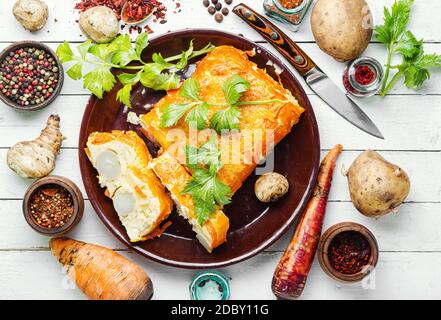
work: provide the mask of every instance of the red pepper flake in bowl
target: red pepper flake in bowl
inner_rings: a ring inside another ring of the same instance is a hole
[[[375,59],[368,57],[360,57],[349,64],[346,68],[343,75],[343,83],[348,93],[349,93],[357,97],[370,97],[379,91],[383,77],[383,69],[380,63]]]
[[[73,200],[71,194],[64,188],[58,185],[50,184],[37,189],[31,197],[30,204],[30,212],[33,219],[40,227],[51,229],[56,229],[64,226],[72,217],[74,210]]]
[[[154,5],[148,0],[131,0],[122,8],[124,8],[122,13],[123,19],[126,23],[135,23],[140,21],[144,19],[151,14],[154,9]]]
[[[371,253],[369,242],[361,233],[353,231],[346,231],[340,233],[333,238],[330,244],[328,254],[328,258],[331,264],[336,271],[343,274],[355,274],[361,272],[365,266],[369,264]]]
[[[82,0],[76,4],[74,8],[82,12],[83,12],[93,7],[100,6],[104,6],[108,7],[114,11],[119,21],[121,20],[121,16],[123,7],[126,3],[134,9],[130,11],[131,15],[136,16],[141,16],[149,10],[148,14],[150,14],[152,10],[155,10],[154,15],[157,19],[165,20],[165,13],[167,10],[166,6],[160,2],[156,0]],[[135,12],[135,5],[137,6]]]

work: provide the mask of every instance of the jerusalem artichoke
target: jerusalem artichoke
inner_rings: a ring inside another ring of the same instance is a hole
[[[48,118],[47,125],[42,131],[39,137],[32,141],[24,141],[16,144],[7,152],[7,160],[8,166],[20,176],[26,178],[40,178],[46,176],[53,171],[55,164],[55,159],[60,150],[63,138],[59,128],[60,119],[58,115],[52,115]]]
[[[83,291],[88,298],[94,300],[146,300],[151,299],[153,292],[153,285],[150,279],[143,269],[133,262],[112,250],[100,246],[66,238],[55,238],[50,240],[50,246],[54,255],[65,268],[69,276],[73,279],[80,290]]]

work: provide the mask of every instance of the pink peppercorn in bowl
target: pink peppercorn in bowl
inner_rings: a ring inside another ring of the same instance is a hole
[[[84,210],[84,200],[81,192],[74,182],[66,178],[58,176],[48,176],[35,181],[28,189],[25,194],[23,202],[23,211],[25,219],[32,229],[43,235],[54,237],[60,236],[67,233],[77,226],[83,216]]]
[[[37,41],[21,41],[13,44],[4,49],[0,54],[0,100],[10,107],[24,111],[31,111],[43,109],[54,101],[59,94],[63,85],[64,79],[64,73],[62,64],[54,51],[47,46]]]

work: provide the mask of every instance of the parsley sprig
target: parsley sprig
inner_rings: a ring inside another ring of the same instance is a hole
[[[151,63],[143,61],[142,52],[149,45],[147,33],[141,33],[137,38],[133,46],[129,35],[120,35],[111,42],[106,44],[96,44],[89,40],[77,46],[75,54],[67,40],[57,48],[57,54],[63,63],[71,62],[72,66],[67,71],[68,76],[75,80],[83,79],[83,86],[102,100],[104,92],[112,90],[118,79],[124,86],[117,92],[117,99],[121,102],[130,107],[130,96],[133,86],[140,82],[145,87],[155,90],[168,90],[178,88],[181,81],[176,72],[183,69],[188,65],[189,60],[212,51],[215,47],[210,44],[200,50],[194,50],[192,41],[188,49],[180,54],[165,59],[160,53],[153,54]],[[117,77],[111,72],[112,68],[131,71],[131,73],[121,72]],[[92,70],[84,74],[85,65],[93,66]]]
[[[217,206],[221,207],[230,203],[231,201],[232,192],[230,188],[218,178],[218,171],[222,168],[221,159],[221,155],[216,142],[216,136],[213,136],[198,149],[191,146],[187,146],[186,151],[187,165],[192,172],[192,180],[186,186],[181,194],[191,194],[195,208],[195,211],[199,224],[203,225],[217,209]]]
[[[171,104],[164,109],[160,123],[161,127],[174,127],[185,114],[185,120],[189,125],[196,124],[197,130],[203,130],[210,127],[220,133],[224,130],[240,130],[240,106],[253,105],[264,105],[274,103],[289,103],[290,100],[275,99],[255,101],[240,101],[242,96],[250,87],[250,83],[245,79],[238,75],[234,75],[223,82],[222,88],[226,103],[214,103],[203,101],[200,97],[200,88],[199,84],[195,79],[191,78],[185,81],[180,89],[180,95],[190,102],[179,104]],[[209,119],[208,110],[209,106],[224,107],[218,111]]]
[[[382,43],[387,45],[388,51],[388,56],[386,66],[385,76],[380,93],[382,96],[386,95],[401,78],[404,77],[404,82],[407,87],[414,89],[420,88],[426,80],[430,78],[429,68],[441,67],[441,55],[435,54],[424,54],[423,40],[418,40],[411,31],[406,30],[410,17],[411,10],[414,0],[396,0],[392,6],[391,10],[384,8],[384,24],[376,26],[375,30],[377,39]],[[398,53],[402,55],[402,63],[399,65],[391,65],[392,60],[394,53]],[[389,79],[391,70],[396,70],[395,74],[389,82]]]

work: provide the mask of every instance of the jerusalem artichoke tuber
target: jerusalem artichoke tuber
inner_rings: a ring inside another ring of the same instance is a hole
[[[79,289],[84,292],[89,299],[96,300],[144,300],[151,299],[153,292],[153,284],[148,276],[141,267],[119,254],[110,249],[66,238],[55,238],[50,241],[50,246],[55,257],[57,257],[60,263],[64,265],[69,275],[75,282]]]
[[[58,115],[52,115],[48,118],[47,125],[42,131],[39,137],[32,141],[27,141],[19,142],[10,149],[7,154],[7,160],[8,166],[20,176],[26,178],[40,178],[46,176],[53,171],[55,164],[55,159],[60,150],[63,138],[59,128],[60,119]]]

